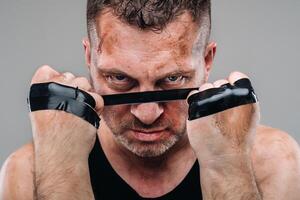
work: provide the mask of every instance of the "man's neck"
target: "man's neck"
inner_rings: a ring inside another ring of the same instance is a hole
[[[149,191],[157,191],[163,194],[168,190],[173,189],[181,182],[190,170],[194,163],[195,163],[196,157],[190,146],[187,136],[183,138],[167,152],[160,156],[149,158],[140,157],[131,152],[121,145],[116,142],[113,135],[108,128],[101,127],[98,134],[102,148],[108,160],[115,171],[132,187],[137,191],[139,190],[143,193],[147,193],[146,196],[154,196],[148,193],[145,188],[149,188]],[[160,191],[154,187],[159,187]]]

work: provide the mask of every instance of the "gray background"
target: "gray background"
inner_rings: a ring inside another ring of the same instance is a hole
[[[213,33],[212,38],[218,42],[218,51],[211,80],[226,77],[232,70],[238,70],[249,74],[252,78],[261,102],[262,123],[282,129],[288,132],[300,142],[298,123],[300,118],[299,105],[300,99],[299,88],[299,62],[300,30],[299,26],[300,12],[300,1],[296,0],[251,0],[246,1],[236,0],[213,0]],[[31,140],[31,131],[26,102],[26,98],[31,77],[39,65],[47,64],[60,71],[71,71],[78,75],[86,75],[81,39],[86,35],[85,28],[85,1],[63,0],[0,0],[0,80],[1,93],[0,104],[0,166],[8,155],[23,144]]]

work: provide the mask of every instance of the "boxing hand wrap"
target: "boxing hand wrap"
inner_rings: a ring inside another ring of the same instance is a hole
[[[43,83],[33,84],[30,89],[30,97],[52,96],[59,96],[73,99],[77,101],[83,102],[89,105],[93,108],[95,108],[96,103],[93,97],[86,92],[77,88],[75,88],[57,83],[53,82],[46,82],[48,83]]]
[[[121,94],[107,95],[103,95],[104,105],[107,106],[126,104],[138,104],[143,103],[158,102],[162,102],[178,100],[186,100],[187,97],[190,92],[194,90],[197,90],[199,88],[187,88],[185,89],[175,89],[171,90],[153,91],[142,92],[130,93]]]
[[[53,82],[48,83],[43,83],[33,84],[30,89],[30,93],[28,99],[27,99],[29,106],[30,111],[32,112],[40,110],[58,110],[67,112],[75,115],[85,120],[91,124],[98,129],[99,125],[100,119],[97,113],[94,109],[96,105],[96,103],[94,99],[91,95],[84,91],[79,89],[64,85]]]
[[[192,95],[188,98],[189,110],[189,120],[193,120],[213,114],[235,107],[248,104],[255,103],[258,101],[251,84],[250,79],[244,78],[237,81],[232,85],[227,83],[219,88],[212,88]]]
[[[94,109],[96,104],[92,96],[86,92],[79,89],[52,82],[50,83],[45,83],[33,84],[31,87],[28,102],[31,111],[44,110],[50,109],[55,110],[60,110],[77,115],[79,117],[87,121],[97,128],[99,127],[100,118]],[[198,118],[203,117],[235,107],[246,104],[255,103],[258,101],[249,79],[241,79],[232,84],[226,84],[218,88],[209,89],[192,95],[188,98],[189,110],[189,120],[193,120]],[[108,106],[126,104],[135,104],[155,102],[165,102],[175,100],[185,100],[190,92],[193,90],[197,90],[199,88],[188,88],[184,89],[180,89],[160,91],[151,91],[136,93],[119,94],[109,95],[103,95],[104,105]]]

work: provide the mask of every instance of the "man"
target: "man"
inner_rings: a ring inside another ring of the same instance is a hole
[[[90,81],[82,77],[76,77],[69,72],[61,74],[48,66],[40,67],[33,77],[32,83],[56,82],[86,91],[96,100],[95,109],[102,119],[98,130],[82,119],[69,113],[55,110],[43,110],[30,113],[34,142],[19,149],[8,158],[1,170],[0,198],[5,200],[18,199],[132,199],[152,198],[157,199],[281,199],[300,199],[300,165],[299,148],[296,142],[284,132],[259,124],[259,107],[258,103],[244,105],[191,121],[187,120],[188,116],[188,105],[186,101],[159,102],[143,103],[130,105],[104,106],[102,96],[108,94],[113,94],[200,87],[198,92],[221,87],[227,84],[233,85],[236,81],[249,77],[239,72],[232,72],[227,79],[219,80],[212,84],[207,82],[216,50],[216,43],[209,42],[210,26],[210,0],[187,1],[123,0],[114,1],[88,0],[87,15],[89,37],[83,40],[86,61],[90,74]],[[93,149],[95,142],[98,150]]]

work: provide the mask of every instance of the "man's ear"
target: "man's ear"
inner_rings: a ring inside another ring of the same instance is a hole
[[[91,64],[91,47],[90,42],[88,38],[83,38],[82,43],[84,48],[85,54],[85,61],[88,68],[90,68]]]
[[[205,82],[207,82],[210,74],[211,68],[212,70],[213,63],[217,48],[217,44],[214,42],[210,42],[207,46],[205,52],[205,60],[204,58],[205,63],[204,68],[205,66]]]

